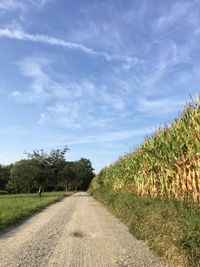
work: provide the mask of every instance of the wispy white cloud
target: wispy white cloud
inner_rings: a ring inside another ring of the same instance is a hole
[[[113,94],[105,93],[104,89],[95,87],[95,94],[91,95],[87,93],[87,87],[84,88],[85,84],[84,83],[77,85],[85,89],[85,92],[81,93],[81,97],[77,98],[73,96],[73,90],[70,96],[64,101],[55,102],[54,104],[46,106],[44,110],[40,116],[40,123],[48,122],[62,126],[64,128],[71,128],[75,129],[79,128],[83,129],[90,128],[104,128],[120,118],[120,112],[124,112],[125,104],[124,100],[120,98]],[[97,91],[102,89],[102,94]],[[70,87],[73,89],[72,84]]]
[[[181,109],[182,109],[186,102],[186,100],[184,99],[173,99],[167,98],[157,99],[141,98],[138,103],[138,110],[141,112],[152,112],[152,111],[159,114],[160,113],[166,113],[172,111],[177,111]]]
[[[31,34],[27,33],[21,29],[4,28],[0,28],[0,37],[7,37],[7,38],[19,40],[28,41],[39,43],[43,43],[48,44],[54,46],[59,46],[71,49],[75,49],[87,54],[91,56],[103,57],[104,58],[108,61],[115,60],[124,62],[130,65],[132,63],[130,62],[137,63],[134,58],[128,56],[118,55],[112,55],[106,52],[102,51],[97,51],[91,48],[89,48],[81,44],[70,42],[65,41],[65,40],[52,37],[47,35],[35,34]]]
[[[43,113],[41,113],[39,119],[38,123],[41,124],[48,122],[48,118],[47,114]]]
[[[53,1],[51,0],[1,0],[0,3],[0,10],[6,11],[10,11],[18,9],[22,11],[28,10],[27,9],[31,6],[39,7],[39,8],[43,7],[46,3]]]
[[[46,102],[50,98],[52,93],[51,91],[54,85],[53,82],[48,76],[44,71],[45,66],[48,65],[48,60],[40,58],[35,59],[33,60],[30,58],[26,58],[25,60],[17,64],[20,70],[22,75],[31,78],[32,80],[29,87],[24,91],[20,90],[15,90],[11,93],[10,97],[11,96],[23,102],[23,101],[30,102]]]
[[[128,38],[127,40],[126,32],[122,26],[123,25],[125,26],[123,21],[122,14],[118,15],[112,14],[113,20],[105,21],[94,20],[92,21],[86,21],[83,25],[82,21],[77,19],[75,27],[71,27],[69,30],[68,35],[71,40],[76,43],[84,43],[91,47],[96,47],[96,49],[103,51],[108,51],[105,53],[109,54],[124,55],[123,57],[119,56],[115,56],[113,59],[120,60],[120,58],[126,63],[122,66],[124,70],[128,70],[140,62],[140,60],[137,55],[131,56],[131,55],[135,49],[135,44],[131,43],[130,45]],[[90,9],[90,13],[93,13],[92,9]]]
[[[126,100],[119,95],[117,91],[110,90],[107,86],[101,86],[87,80],[81,80],[77,82],[72,81],[68,78],[66,78],[62,81],[56,81],[51,77],[53,70],[51,70],[51,75],[48,72],[51,67],[51,62],[42,58],[28,58],[17,64],[22,75],[31,79],[30,85],[23,90],[14,90],[9,96],[22,103],[30,103],[43,105],[43,110],[40,115],[39,124],[48,123],[58,124],[66,128],[71,127],[75,128],[80,127],[97,127],[95,126],[103,127],[118,116],[126,107]]]
[[[9,10],[18,9],[24,10],[26,8],[26,4],[25,1],[7,0],[2,0],[0,3],[0,10],[11,11]]]
[[[148,93],[135,98],[135,107],[134,105],[135,114],[133,118],[127,122],[128,116],[126,110],[129,102],[128,100],[132,95],[131,91],[124,95],[119,94],[119,90],[113,90],[105,86],[100,86],[88,80],[81,80],[78,82],[71,81],[67,78],[61,82],[55,81],[48,73],[47,69],[51,66],[51,62],[45,59],[39,58],[27,58],[17,65],[23,75],[32,79],[29,87],[24,91],[13,91],[11,95],[14,99],[25,102],[30,102],[44,105],[38,119],[38,123],[41,125],[46,124],[56,124],[64,128],[78,129],[99,128],[110,128],[117,127],[124,123],[129,123],[130,125],[132,119],[146,117],[153,112],[154,116],[178,111],[184,106],[185,100],[157,97],[151,98],[155,94],[148,92]],[[130,86],[126,82],[124,86]]]
[[[135,89],[146,94],[151,94],[158,90],[157,85],[164,81],[167,76],[172,75],[183,73],[185,72],[184,67],[192,62],[192,57],[193,49],[195,45],[192,40],[185,43],[179,45],[172,40],[166,40],[166,42],[162,43],[158,48],[152,59],[148,61],[145,61],[143,65],[138,66],[137,72],[132,75],[127,81],[123,81],[124,87],[131,91],[131,83],[132,85],[132,91],[134,87]],[[187,78],[192,78],[188,75]]]
[[[177,28],[177,24],[175,23],[178,23],[178,28],[179,26],[181,27],[183,23],[184,23],[193,18],[194,16],[194,12],[191,13],[193,13],[191,17],[190,11],[192,7],[193,9],[197,1],[184,1],[186,2],[180,1],[173,3],[171,7],[166,11],[165,11],[158,17],[156,21],[154,21],[153,27],[154,31],[159,32],[165,30],[169,27],[172,27],[171,31],[176,30]],[[181,20],[181,25],[180,23]]]
[[[71,141],[71,144],[91,143],[96,143],[113,142],[123,140],[123,141],[128,139],[133,138],[137,136],[144,135],[148,134],[152,132],[152,128],[150,127],[147,127],[140,129],[115,131],[112,131],[106,132],[102,135],[98,136],[99,135],[88,136],[85,138],[80,139],[76,141]]]
[[[76,136],[78,137],[70,136],[64,136],[56,139],[50,146],[56,146],[65,144],[66,142],[70,145],[87,144],[99,144],[110,143],[118,141],[125,141],[132,138],[143,135],[151,134],[154,128],[150,127],[142,127],[138,129],[121,130],[115,131],[105,131],[102,135],[102,133],[84,136]]]

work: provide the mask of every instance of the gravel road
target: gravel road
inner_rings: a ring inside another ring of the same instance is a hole
[[[43,211],[27,220],[19,226],[0,236],[0,267],[26,266],[30,267],[35,266],[43,266],[47,267],[56,266],[86,267],[110,267],[114,266],[125,267],[131,266],[144,267],[142,266],[155,267],[168,266],[160,261],[151,254],[145,244],[141,241],[136,240],[128,231],[126,227],[110,214],[104,207],[85,192],[81,192],[73,195],[49,207]]]

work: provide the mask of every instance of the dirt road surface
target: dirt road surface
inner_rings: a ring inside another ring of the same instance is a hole
[[[169,266],[160,261],[151,254],[143,242],[137,240],[128,232],[127,228],[109,213],[104,207],[85,192],[81,192],[66,198],[60,202],[52,205],[40,213],[32,217],[19,226],[0,236],[0,267],[27,266],[27,267],[38,266],[43,266],[47,267],[56,266],[87,267],[127,267],[132,266],[141,267],[145,266],[154,267]]]

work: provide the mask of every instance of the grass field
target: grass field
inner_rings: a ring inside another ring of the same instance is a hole
[[[50,204],[54,203],[60,200],[66,196],[70,194],[71,193],[59,192],[53,192],[49,193],[43,193],[42,197],[40,199],[37,194],[28,194],[6,195],[0,195],[0,231],[4,230],[9,226],[14,224],[40,210],[44,208]]]
[[[93,191],[92,195],[103,203],[107,207],[122,221],[126,223],[131,233],[137,238],[146,241],[151,249],[158,255],[169,260],[176,266],[189,266],[200,267],[200,207],[195,204],[187,202],[180,202],[175,200],[144,197],[140,197],[128,192],[121,193],[112,191],[107,189],[100,188]]]

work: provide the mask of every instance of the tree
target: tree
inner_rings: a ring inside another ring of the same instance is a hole
[[[69,149],[66,145],[61,151],[61,149],[51,150],[51,151],[48,158],[49,165],[51,169],[52,173],[53,181],[52,179],[52,184],[54,188],[58,189],[60,178],[61,180],[61,175],[62,171],[65,166],[66,162],[65,157],[65,155]]]
[[[8,191],[12,193],[28,193],[33,192],[38,185],[37,180],[37,176],[38,178],[40,174],[40,170],[38,165],[36,161],[32,160],[20,160],[13,165],[11,169],[11,175],[9,180],[7,186]]]
[[[50,190],[54,189],[54,190],[58,188],[60,176],[65,163],[65,155],[68,150],[69,150],[67,146],[66,145],[63,149],[51,150],[49,154],[47,153],[43,150],[33,150],[33,153],[26,153],[30,159],[35,160],[38,164],[40,168],[40,174],[38,177],[39,188],[38,191],[40,197],[41,195],[42,189],[44,189],[45,185],[48,190]]]
[[[77,174],[76,173],[73,164],[74,166],[73,162],[66,162],[64,168],[62,169],[60,182],[60,186],[66,191],[72,190],[73,187],[74,189],[74,184],[75,184],[74,182],[76,179]]]
[[[0,163],[0,190],[5,190],[6,188],[6,184],[7,184],[10,177],[10,170],[12,166],[13,165],[1,165]]]
[[[92,168],[92,164],[90,160],[85,158],[81,158],[81,159],[77,161],[77,165],[78,173],[79,176],[82,181],[81,184],[81,190],[87,190],[91,181],[94,177],[95,175],[93,171],[95,170]]]
[[[95,176],[93,171],[92,164],[90,160],[85,158],[81,158],[81,159],[75,162],[74,163],[75,166],[74,166],[77,176],[77,187],[81,189],[82,190],[87,190],[91,181],[94,177]]]
[[[77,161],[66,162],[65,155],[68,151],[68,147],[66,146],[62,149],[53,149],[48,153],[43,150],[35,150],[31,153],[27,153],[28,159],[21,160],[10,166],[4,166],[0,165],[0,189],[6,189],[12,193],[28,193],[35,192],[37,189],[40,197],[43,191],[51,191],[60,189],[69,190],[87,190],[91,180],[94,176],[92,165],[89,159],[82,158]]]
[[[87,190],[89,186],[90,182],[94,176],[92,165],[89,159],[81,158],[80,160],[72,162],[67,162],[66,161],[65,166],[63,169],[61,177],[62,177],[61,184],[65,189],[69,190],[70,189],[74,189],[76,192],[77,190],[78,189],[83,190]]]

